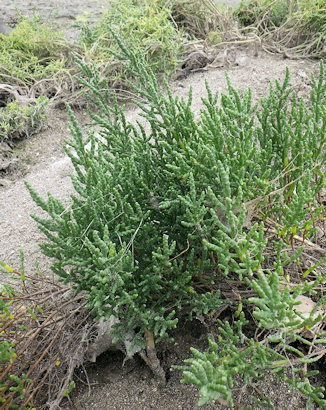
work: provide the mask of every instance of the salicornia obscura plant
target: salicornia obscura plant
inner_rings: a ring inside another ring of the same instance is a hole
[[[88,305],[95,317],[107,319],[113,315],[119,319],[113,330],[119,340],[132,334],[134,351],[138,350],[159,376],[164,377],[155,355],[155,343],[168,338],[182,315],[193,316],[213,311],[226,302],[239,313],[243,324],[246,319],[241,311],[243,303],[242,297],[226,298],[220,288],[231,283],[249,286],[256,292],[261,281],[264,292],[259,297],[279,298],[277,291],[267,293],[276,270],[266,271],[266,222],[273,219],[279,231],[288,226],[293,235],[293,225],[298,227],[296,234],[305,228],[305,235],[312,235],[313,224],[309,227],[302,221],[315,220],[321,211],[315,199],[323,184],[325,111],[315,112],[326,99],[322,64],[319,80],[315,80],[311,104],[293,97],[287,72],[284,82],[271,87],[269,97],[258,107],[252,104],[250,89],[243,96],[228,83],[228,92],[219,98],[208,88],[200,118],[196,120],[191,107],[191,91],[187,99],[175,97],[166,82],[162,89],[140,55],[124,46],[117,37],[121,52],[120,59],[136,81],[131,84],[138,96],[135,102],[139,109],[141,119],[133,123],[127,120],[123,110],[109,90],[105,93],[95,67],[78,62],[83,78],[82,82],[89,90],[90,114],[97,128],[85,135],[69,107],[72,139],[67,143],[66,151],[75,169],[72,181],[75,191],[68,208],[50,194],[43,200],[30,185],[26,184],[35,202],[48,214],[48,218],[33,216],[49,240],[42,245],[43,253],[55,259],[51,269],[65,282],[71,282],[77,292],[87,291]],[[251,339],[243,355],[255,366],[256,358],[273,364],[281,355]],[[293,213],[298,206],[297,196],[305,188],[304,200],[314,204],[295,217]],[[282,256],[290,238],[286,230],[276,256],[276,265],[284,267]],[[232,364],[226,361],[219,371],[230,381],[226,388],[232,387]],[[260,372],[249,364],[242,368],[245,375],[254,376]],[[290,317],[294,305],[289,292],[286,299]],[[203,395],[205,401],[219,397],[213,394],[205,395],[210,390],[205,387]],[[229,391],[222,389],[220,394],[231,402]],[[234,343],[243,342],[245,337],[235,336]],[[200,381],[200,387],[212,380],[207,377]],[[263,305],[254,300],[247,300],[261,309]],[[300,130],[299,145],[294,144]],[[210,355],[213,367],[218,362]],[[240,324],[236,334],[242,334]],[[314,286],[302,291],[312,291]],[[234,331],[227,328],[225,334]]]

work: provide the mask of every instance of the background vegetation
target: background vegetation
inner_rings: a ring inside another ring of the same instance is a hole
[[[110,30],[113,28],[123,41],[134,48],[143,55],[148,66],[157,74],[161,73],[170,74],[179,64],[178,59],[182,50],[183,41],[182,32],[177,29],[170,17],[170,9],[161,6],[158,2],[145,1],[141,2],[132,2],[128,0],[119,1],[115,0],[104,14],[99,23],[93,27],[86,23],[77,25],[81,32],[80,41],[82,49],[82,53],[87,61],[96,61],[98,68],[103,66],[103,74],[108,75],[110,83],[123,85],[133,77],[127,79],[120,63],[116,61],[115,55],[118,49]]]
[[[19,24],[9,33],[0,37],[0,82],[6,82],[11,81],[11,85],[19,85],[22,83],[27,86],[32,86],[37,81],[51,77],[59,71],[65,68],[66,63],[62,52],[67,51],[67,43],[63,34],[53,28],[51,24],[43,22],[38,16],[30,19],[22,18]]]

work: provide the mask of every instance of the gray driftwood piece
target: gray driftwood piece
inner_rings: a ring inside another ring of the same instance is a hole
[[[96,362],[96,358],[103,353],[107,351],[120,351],[127,355],[125,360],[130,358],[142,349],[138,346],[133,346],[132,341],[134,337],[134,332],[127,332],[124,340],[117,343],[113,343],[114,335],[110,332],[115,324],[120,320],[112,316],[106,321],[102,319],[98,322],[97,327],[97,335],[95,339],[90,344],[86,353],[86,360],[92,362]]]

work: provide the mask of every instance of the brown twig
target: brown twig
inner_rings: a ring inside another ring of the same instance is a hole
[[[177,255],[172,258],[167,261],[170,262],[176,259],[188,251],[190,247],[189,241],[187,238],[187,248],[185,249]]]

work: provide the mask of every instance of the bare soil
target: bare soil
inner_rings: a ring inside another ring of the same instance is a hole
[[[123,355],[112,352],[105,353],[99,357],[96,364],[87,366],[88,381],[86,379],[84,369],[80,369],[78,376],[80,380],[76,391],[72,394],[70,403],[63,404],[63,408],[67,410],[87,410],[91,408],[99,410],[109,409],[116,410],[173,410],[177,409],[190,410],[202,408],[204,410],[225,409],[226,407],[218,403],[210,403],[201,407],[197,406],[198,398],[198,392],[196,388],[190,385],[180,384],[181,372],[170,368],[174,365],[182,365],[183,360],[190,357],[190,346],[202,351],[207,347],[207,337],[205,328],[198,322],[190,323],[180,323],[174,335],[175,339],[174,343],[160,346],[161,352],[160,358],[168,377],[167,387],[159,388],[148,368],[144,364],[141,359],[137,358],[122,367]],[[234,391],[235,402],[239,407],[249,405],[254,409],[263,408],[251,399],[252,394],[270,397],[276,409],[284,410],[293,409],[304,409],[306,400],[299,394],[291,390],[287,384],[268,373],[262,380],[254,384],[244,384]]]
[[[24,186],[23,180],[29,181],[42,196],[49,192],[68,204],[72,188],[69,176],[72,171],[70,161],[64,153],[62,146],[65,139],[69,137],[66,111],[56,109],[49,112],[49,125],[46,130],[18,144],[14,150],[4,146],[0,148],[0,161],[6,158],[11,163],[0,172],[0,259],[19,269],[18,248],[24,251],[27,272],[35,272],[35,265],[48,276],[52,276],[50,269],[51,261],[42,255],[38,246],[44,237],[30,216],[31,212],[40,215],[40,211],[32,201]],[[175,334],[175,342],[159,346],[161,359],[169,378],[166,388],[159,389],[149,370],[140,359],[136,358],[122,366],[123,360],[122,354],[114,352],[105,353],[98,358],[97,363],[88,365],[76,372],[77,387],[63,407],[67,409],[110,409],[123,410],[144,409],[167,410],[182,409],[189,410],[197,408],[198,392],[194,387],[180,384],[181,372],[171,369],[172,364],[181,364],[182,360],[190,356],[189,347],[204,349],[207,343],[206,329],[199,323],[181,323]],[[234,87],[243,90],[250,86],[255,100],[267,95],[270,80],[284,77],[285,68],[289,67],[292,77],[291,83],[301,95],[308,95],[310,84],[310,73],[318,71],[318,62],[305,60],[296,61],[288,60],[247,49],[233,49],[237,56],[232,67],[222,63],[219,69],[198,72],[171,84],[175,93],[181,96],[187,95],[189,88],[193,88],[193,109],[197,114],[201,107],[201,97],[205,95],[204,81],[207,80],[212,90],[222,92],[226,90],[225,70],[230,77]],[[57,10],[57,20],[60,26],[65,27],[79,14],[89,11],[93,17],[99,16],[106,1],[71,1],[57,0],[21,2],[1,0],[0,11],[9,23],[15,19],[13,3],[25,12],[37,11],[47,15]],[[267,373],[265,378],[254,385],[245,385],[236,391],[238,406],[251,405],[253,409],[262,408],[249,399],[251,392],[265,394],[273,400],[276,409],[305,409],[305,400],[298,392],[290,390],[289,386]],[[86,131],[89,126],[89,119],[84,111],[79,111],[76,115]],[[127,118],[134,122],[137,117],[137,109],[130,107],[126,110]],[[219,403],[205,405],[203,409],[217,409],[222,408]]]

